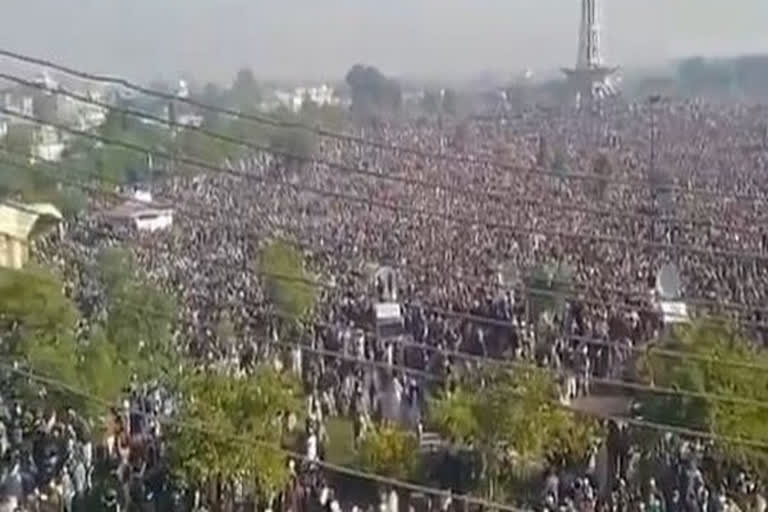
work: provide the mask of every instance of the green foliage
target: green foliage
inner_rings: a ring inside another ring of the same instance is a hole
[[[13,197],[28,203],[50,203],[57,207],[65,217],[71,217],[81,212],[87,206],[87,199],[81,190],[65,186],[60,183],[62,177],[63,169],[56,169],[58,176],[43,162],[34,164],[14,154],[4,157],[4,161],[0,161],[0,199],[4,196]]]
[[[11,124],[8,129],[7,133],[2,140],[2,147],[12,153],[24,155],[30,155],[32,147],[35,141],[35,126],[30,124]]]
[[[78,169],[82,170],[84,174],[111,183],[132,183],[148,179],[150,172],[146,154],[134,150],[107,144],[92,146],[82,142],[79,146],[80,152],[70,151],[67,156],[67,160],[76,160]],[[105,123],[99,129],[100,135],[110,139],[120,140],[126,143],[143,146],[157,151],[168,152],[173,148],[170,130],[160,126],[143,123],[135,118],[112,110],[107,116]],[[162,166],[160,159],[155,158],[154,166]]]
[[[503,468],[511,465],[523,468],[542,463],[546,460],[554,461],[573,460],[583,456],[590,440],[597,432],[595,424],[578,418],[557,404],[558,394],[556,385],[550,374],[543,370],[530,369],[511,372],[501,371],[488,375],[486,387],[480,393],[461,389],[446,394],[430,402],[429,413],[430,422],[447,438],[460,443],[471,443],[483,461],[482,484],[491,498],[497,492],[503,473]]]
[[[470,442],[476,436],[480,429],[479,420],[476,416],[477,395],[473,392],[460,388],[455,391],[444,395],[430,402],[429,411],[430,422],[453,442],[457,444],[462,444]]]
[[[288,467],[285,455],[280,449],[285,434],[280,420],[290,413],[299,414],[302,404],[298,383],[285,375],[278,374],[270,367],[262,366],[249,378],[238,378],[212,373],[192,375],[183,380],[182,389],[184,397],[178,426],[172,434],[172,465],[177,475],[188,482],[203,483],[217,477],[227,482],[241,476],[246,484],[253,483],[255,491],[264,497],[283,488],[289,477]]]
[[[176,315],[175,305],[171,297],[159,291],[137,275],[135,263],[131,254],[123,249],[113,248],[105,251],[100,258],[101,277],[108,294],[108,317],[105,327],[106,337],[113,343],[120,358],[135,372],[142,376],[156,376],[158,372],[171,370],[175,365],[175,351],[171,344],[171,331]]]
[[[54,343],[61,339],[72,336],[78,315],[77,309],[63,294],[63,285],[59,277],[41,268],[30,266],[22,270],[0,269],[0,329],[6,333],[11,332],[11,353],[22,353],[30,340],[34,339],[42,343]]]
[[[95,334],[89,342],[80,343],[76,340],[74,328],[79,316],[75,307],[63,293],[63,285],[58,277],[42,269],[33,267],[19,271],[0,270],[0,308],[3,323],[2,330],[8,341],[2,351],[5,356],[13,359],[34,372],[56,380],[66,386],[86,392],[105,400],[111,401],[117,398],[117,392],[124,384],[125,380],[116,381],[119,375],[110,359],[101,356],[100,348],[105,342]],[[57,408],[73,407],[87,416],[96,417],[103,408],[82,396],[78,396],[55,386],[41,386],[39,382],[25,381],[20,383],[18,391],[32,400],[43,400],[47,405]],[[45,394],[39,393],[45,387]]]
[[[259,261],[259,269],[263,275],[266,287],[267,295],[276,308],[296,322],[303,320],[310,312],[314,306],[316,298],[316,291],[312,277],[306,270],[303,255],[292,245],[284,241],[277,240],[271,243],[262,249]]]
[[[411,433],[392,426],[380,426],[368,434],[360,445],[358,455],[361,466],[368,471],[392,478],[403,479],[409,479],[415,475],[419,465],[418,453],[419,443],[417,438]]]
[[[724,360],[751,365],[768,366],[768,350],[755,348],[755,344],[750,342],[725,323],[717,324],[703,319],[679,330],[670,344],[673,349],[687,353],[689,357],[672,359],[651,350],[643,362],[654,384],[663,387],[734,398],[768,402],[768,375],[763,371],[723,363]],[[640,398],[642,414],[650,420],[704,430],[728,437],[754,440],[768,443],[768,431],[765,427],[766,409],[752,405],[745,405],[712,398],[694,398],[647,393]],[[724,443],[721,447],[727,459],[736,463],[755,463],[758,458],[762,458],[761,465],[768,461],[768,453],[759,453],[752,449],[748,451],[741,446]]]
[[[0,333],[5,341],[1,353],[37,373],[59,381],[70,388],[84,391],[105,403],[98,403],[54,386],[43,386],[35,382],[23,382],[18,391],[26,396],[41,400],[55,408],[73,407],[88,418],[95,418],[104,413],[105,404],[114,404],[134,372],[143,377],[164,375],[163,370],[170,369],[174,352],[170,344],[170,327],[175,317],[173,305],[169,298],[135,276],[135,265],[129,254],[119,249],[110,249],[102,255],[99,267],[109,300],[109,313],[103,329],[97,324],[85,335],[75,331],[80,315],[76,307],[64,294],[64,286],[59,277],[44,269],[31,266],[22,270],[0,269]]]

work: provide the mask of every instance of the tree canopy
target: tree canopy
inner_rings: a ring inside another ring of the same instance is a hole
[[[367,433],[358,450],[358,456],[361,467],[374,473],[397,479],[409,479],[414,476],[419,466],[419,460],[417,456],[419,445],[418,440],[414,434],[391,425],[382,425]]]
[[[715,323],[710,320],[698,320],[693,325],[680,328],[664,347],[685,352],[689,357],[671,358],[651,349],[643,362],[649,379],[652,384],[662,387],[739,399],[768,401],[768,376],[764,371],[748,369],[753,365],[768,367],[768,351],[761,349],[726,323]],[[652,420],[675,425],[682,425],[729,437],[768,442],[768,432],[765,428],[766,408],[712,398],[696,398],[648,393],[640,398],[642,415]],[[756,452],[737,445],[722,444],[727,458],[738,463],[754,462]],[[768,458],[768,453],[763,453],[763,464]]]
[[[108,301],[108,314],[105,329],[106,337],[114,344],[114,349],[121,359],[127,363],[131,371],[143,376],[154,376],[161,371],[169,371],[175,366],[176,352],[171,344],[171,332],[175,319],[175,305],[171,297],[150,285],[138,272],[132,255],[126,250],[119,248],[109,248],[100,255],[100,274],[107,293]]]
[[[352,106],[353,110],[365,116],[376,116],[395,113],[402,107],[402,91],[398,82],[385,76],[376,67],[356,64],[348,72],[346,76],[346,82],[350,89],[352,98]]]
[[[3,348],[5,355],[35,372],[59,381],[71,388],[79,389],[108,403],[114,403],[129,379],[129,372],[123,361],[117,357],[114,346],[98,328],[94,328],[84,340],[75,332],[80,315],[74,303],[63,294],[64,285],[58,276],[42,268],[30,267],[23,270],[0,270],[0,307],[4,337],[9,341]],[[82,396],[74,395],[59,388],[46,389],[44,393],[40,393],[40,384],[24,381],[20,387],[21,391],[34,400],[42,400],[48,405],[58,409],[72,407],[88,417],[95,418],[103,412],[104,406]]]
[[[470,445],[477,451],[482,461],[481,484],[489,498],[493,498],[502,482],[503,468],[510,464],[522,467],[547,461],[558,461],[565,457],[583,456],[597,428],[594,423],[577,417],[557,404],[558,396],[557,387],[551,375],[545,371],[533,369],[487,373],[483,380],[487,383],[481,392],[460,389],[445,393],[429,403],[430,422],[447,438],[459,443]]]
[[[300,389],[297,382],[267,366],[262,366],[246,378],[238,378],[216,373],[204,373],[187,376],[182,382],[183,401],[178,424],[172,435],[172,458],[174,471],[186,481],[200,484],[215,478],[225,482],[231,482],[238,478],[251,487],[248,491],[266,499],[284,487],[290,475],[286,457],[281,448],[284,436],[284,419],[291,413],[298,415],[301,409]],[[216,425],[214,431],[203,425]]]
[[[277,240],[268,244],[262,249],[259,260],[258,267],[263,276],[268,297],[278,310],[296,322],[300,322],[313,309],[316,298],[316,289],[311,275],[307,272],[303,256],[297,248],[289,243],[281,240]]]

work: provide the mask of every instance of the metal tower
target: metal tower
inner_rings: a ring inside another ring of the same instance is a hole
[[[581,13],[576,65],[574,69],[562,69],[576,93],[582,98],[598,98],[613,94],[615,90],[611,78],[618,68],[605,66],[603,62],[601,51],[599,0],[581,0]]]

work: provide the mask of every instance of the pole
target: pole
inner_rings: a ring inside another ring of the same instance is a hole
[[[655,178],[655,141],[656,137],[655,118],[654,97],[649,98],[650,120],[650,152],[649,173],[652,178]]]

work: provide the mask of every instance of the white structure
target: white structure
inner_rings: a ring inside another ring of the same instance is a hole
[[[35,143],[31,149],[35,157],[47,162],[56,162],[60,161],[65,145],[55,128],[50,126],[41,126],[35,133]]]
[[[324,84],[314,87],[298,87],[291,91],[278,90],[274,93],[279,103],[293,111],[298,112],[305,101],[309,101],[319,106],[330,105],[339,105],[340,101],[333,88]]]
[[[168,205],[162,205],[152,202],[152,197],[149,192],[141,191],[136,191],[133,198],[127,201],[108,212],[104,216],[110,221],[117,224],[126,224],[131,225],[139,231],[146,232],[151,232],[164,229],[169,229],[173,224],[173,216],[174,212],[172,207]]]
[[[576,65],[574,69],[562,69],[580,99],[599,98],[615,93],[615,88],[611,78],[618,68],[605,66],[603,60],[601,49],[599,0],[581,0],[581,14]]]

